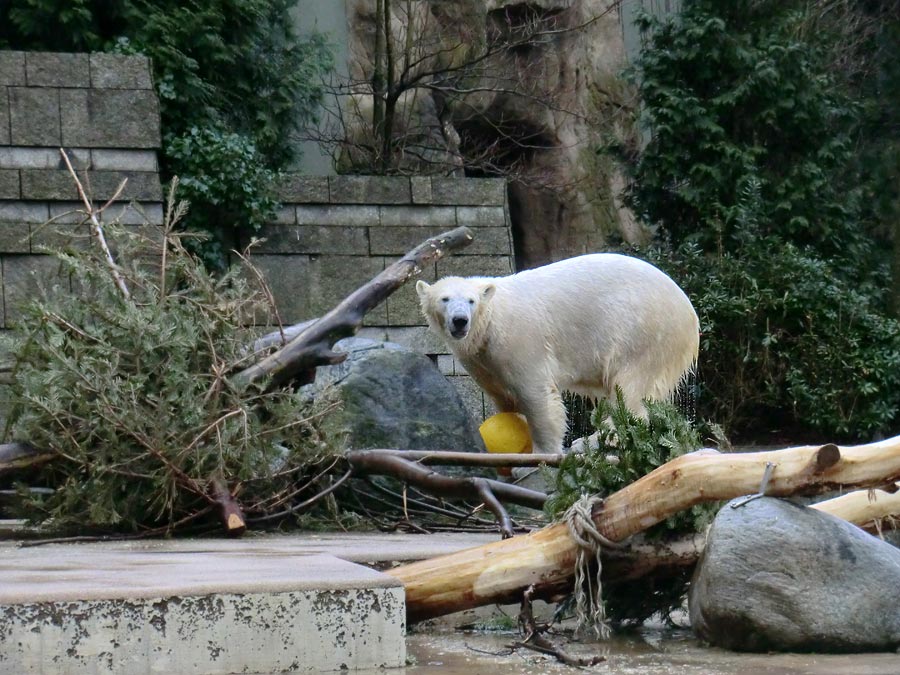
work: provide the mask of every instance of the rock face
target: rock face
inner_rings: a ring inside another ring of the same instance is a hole
[[[728,504],[718,514],[709,533],[705,553],[694,574],[689,595],[691,625],[698,636],[714,645],[741,651],[764,651],[769,650],[843,652],[893,650],[900,646],[900,550],[835,517],[783,500],[762,497],[734,510]]]
[[[635,96],[618,75],[626,63],[620,4],[611,0],[425,0],[414,3],[391,2],[392,55],[396,72],[393,82],[403,79],[412,83],[397,99],[397,110],[390,122],[393,129],[392,172],[509,177],[509,201],[519,267],[528,268],[588,252],[602,250],[610,233],[634,244],[646,240],[647,233],[617,198],[625,180],[610,162],[596,153],[597,146],[613,141],[629,148],[639,143],[634,126]],[[339,132],[346,134],[339,168],[346,172],[369,172],[389,155],[373,130],[378,124],[372,93],[376,62],[385,73],[387,56],[380,61],[375,57],[376,23],[375,0],[347,0],[350,64]]]
[[[319,367],[315,384],[307,386],[318,389],[335,385],[343,405],[327,419],[325,427],[335,432],[347,432],[351,449],[388,448],[429,450],[446,449],[466,451],[484,451],[480,436],[456,389],[438,370],[428,357],[395,344],[357,338],[347,338],[336,343],[336,350],[351,353],[346,361],[336,366]]]

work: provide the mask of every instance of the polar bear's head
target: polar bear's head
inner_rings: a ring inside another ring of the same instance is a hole
[[[494,283],[488,278],[445,277],[432,285],[420,280],[416,283],[416,289],[420,299],[422,310],[432,328],[456,340],[462,340],[467,337],[496,290]]]

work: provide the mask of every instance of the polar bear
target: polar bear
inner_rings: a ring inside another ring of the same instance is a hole
[[[416,286],[423,312],[432,330],[442,336],[460,363],[494,401],[501,412],[520,412],[527,418],[535,452],[560,452],[567,423],[561,392],[567,391],[593,398],[613,396],[617,386],[621,388],[626,405],[637,414],[646,416],[643,399],[666,400],[696,364],[699,344],[699,320],[689,299],[673,280],[648,262],[619,254],[603,253],[580,256],[505,277],[445,277],[432,285],[420,280]]]

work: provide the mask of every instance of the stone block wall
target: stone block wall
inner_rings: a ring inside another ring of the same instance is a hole
[[[282,322],[289,325],[319,316],[426,238],[464,224],[472,229],[476,237],[469,247],[430,266],[420,277],[430,282],[447,275],[506,275],[514,271],[513,253],[504,179],[466,179],[431,177],[309,176],[296,175],[287,178],[279,194],[283,204],[275,222],[264,227],[260,234],[266,240],[253,249],[252,260],[264,274],[274,296]],[[414,284],[405,285],[367,315],[360,336],[398,343],[428,354],[457,387],[477,420],[492,413],[492,406],[439,339],[428,331],[418,306]]]
[[[129,179],[117,206],[104,213],[135,225],[162,222],[162,196],[156,151],[160,146],[159,106],[152,84],[150,64],[145,57],[104,54],[73,54],[0,51],[0,329],[9,328],[19,316],[18,306],[35,294],[39,283],[54,278],[57,263],[40,248],[70,234],[85,236],[76,189],[58,151],[62,146],[98,205],[111,197],[123,178]],[[514,269],[505,180],[497,179],[453,179],[433,177],[310,176],[290,175],[281,187],[282,207],[274,221],[262,229],[263,243],[253,249],[253,261],[263,272],[274,295],[281,320],[288,326],[320,315],[427,237],[464,224],[475,230],[475,242],[460,253],[434,264],[421,275],[428,281],[451,274],[474,275],[505,275]],[[478,388],[424,325],[413,284],[408,284],[367,316],[362,336],[397,342],[428,354],[461,391],[476,419],[490,413]],[[53,217],[53,228],[43,225]]]
[[[119,217],[126,225],[162,222],[162,196],[156,151],[160,144],[159,105],[153,88],[149,61],[145,57],[102,54],[77,54],[0,51],[0,303],[0,327],[7,328],[18,318],[18,306],[34,294],[39,283],[53,278],[57,264],[42,252],[42,247],[59,241],[59,237],[86,236],[78,193],[59,151],[63,148],[97,206],[111,198],[124,178],[129,179],[116,205],[102,217]],[[43,225],[53,218],[53,226]]]

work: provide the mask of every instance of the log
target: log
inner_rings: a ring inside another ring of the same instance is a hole
[[[676,458],[607,498],[591,515],[599,532],[612,541],[621,541],[648,528],[672,514],[704,501],[726,500],[756,492],[768,462],[776,464],[766,494],[774,496],[819,492],[845,486],[876,487],[895,483],[900,477],[900,436],[867,445],[840,447],[834,445],[798,447],[769,452],[721,454],[711,450],[702,450]],[[563,591],[571,585],[577,548],[565,524],[555,524],[532,533],[396,568],[387,572],[402,582],[406,590],[407,618],[409,623],[487,604],[519,601],[524,590],[534,583],[538,595],[543,598]]]
[[[19,469],[41,465],[55,458],[56,454],[50,451],[40,450],[27,443],[17,442],[0,444],[0,474]]]
[[[881,521],[893,519],[900,515],[900,491],[896,490],[896,483],[892,491],[880,490],[859,490],[828,500],[810,506],[853,523],[865,530],[871,532],[881,532]]]
[[[335,365],[346,359],[347,354],[333,351],[332,347],[339,339],[354,335],[360,327],[365,314],[428,265],[450,253],[469,245],[475,237],[468,227],[460,227],[428,239],[343,300],[339,304],[277,351],[233,376],[232,383],[241,389],[269,378],[267,386],[273,388],[291,382],[306,384],[314,380],[316,367],[323,365]]]
[[[247,527],[246,519],[240,506],[226,485],[223,479],[215,478],[210,481],[210,495],[217,508],[224,532],[229,537],[235,538],[243,535]]]

